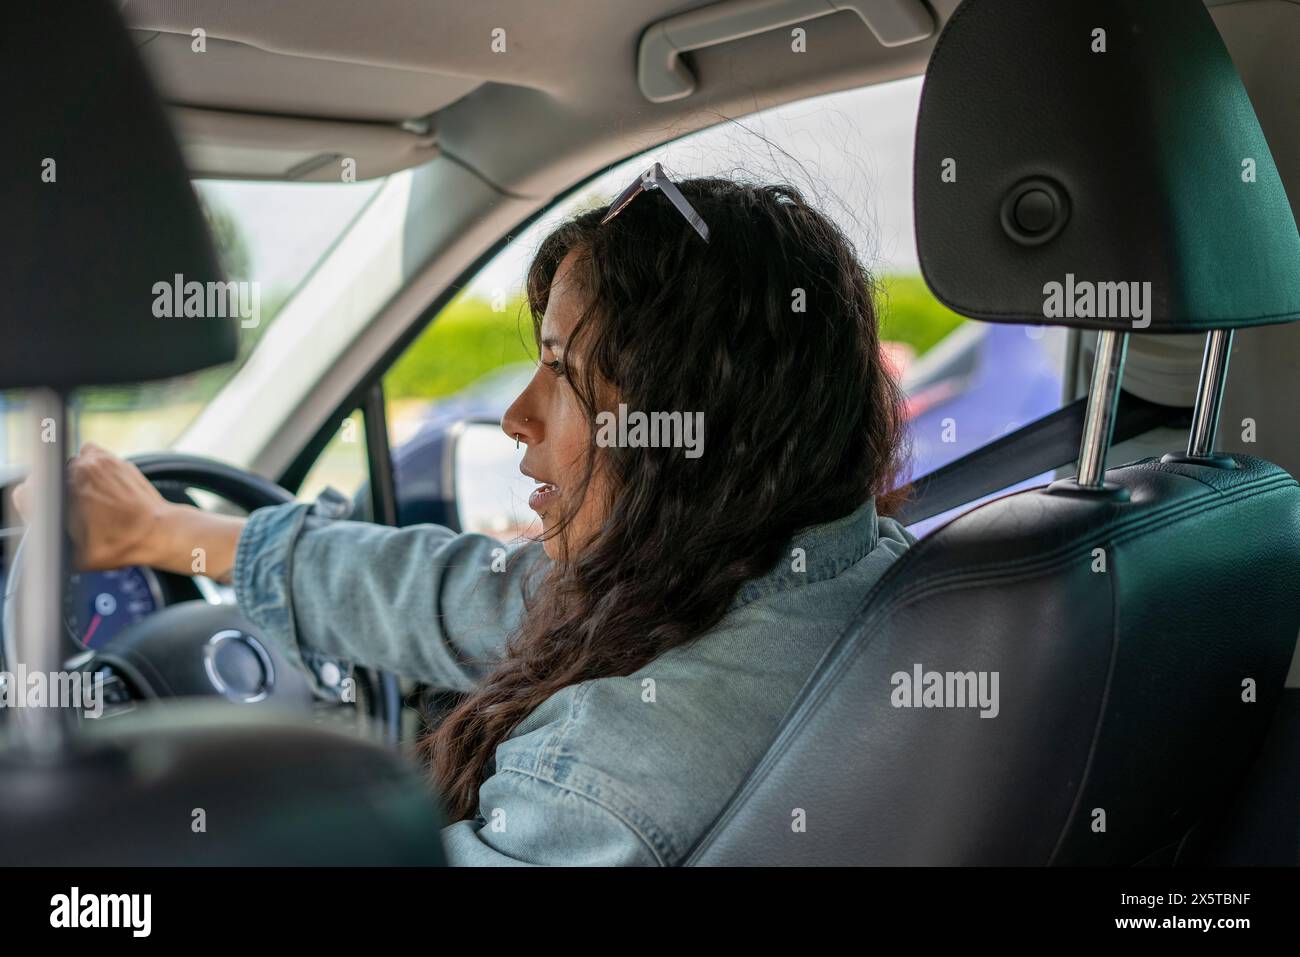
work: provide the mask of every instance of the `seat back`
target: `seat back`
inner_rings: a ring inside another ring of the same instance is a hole
[[[1261,130],[1216,30],[1200,0],[1063,0],[1051,4],[966,0],[951,17],[932,54],[921,103],[915,161],[918,250],[927,283],[954,310],[990,321],[1063,325],[1100,330],[1076,477],[994,500],[959,517],[921,541],[883,576],[802,690],[767,753],[689,857],[693,864],[1132,864],[1175,861],[1188,855],[1199,826],[1219,814],[1258,750],[1278,701],[1300,628],[1300,484],[1277,465],[1245,455],[1214,454],[1213,444],[1233,328],[1300,317],[1300,237]],[[1188,451],[1104,470],[1129,333],[1209,333]],[[1237,176],[1250,156],[1255,180]]]
[[[1108,500],[1077,495],[1067,482],[1002,498],[969,512],[918,543],[881,580],[803,691],[766,756],[692,857],[696,864],[1126,864],[1171,859],[1194,825],[1223,802],[1248,766],[1279,696],[1300,626],[1300,486],[1289,474],[1263,461],[1238,456],[1240,469],[1144,461],[1108,471],[1106,480],[1125,493]]]
[[[438,804],[412,767],[392,750],[343,732],[309,724],[298,717],[222,703],[156,703],[133,714],[88,723],[89,727],[52,758],[16,748],[0,749],[0,773],[7,785],[0,793],[0,866],[436,866],[445,864]]]

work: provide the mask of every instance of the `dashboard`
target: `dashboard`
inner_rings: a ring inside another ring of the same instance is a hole
[[[63,620],[68,637],[83,649],[100,650],[124,629],[173,604],[196,599],[214,600],[214,594],[222,588],[212,583],[156,571],[147,567],[131,566],[107,571],[85,572],[70,575],[65,593]],[[4,594],[7,581],[6,557],[0,546],[0,595]]]
[[[112,570],[74,573],[69,578],[64,597],[63,622],[68,641],[68,661],[90,659],[81,652],[101,653],[122,632],[174,605],[201,600],[204,605],[234,605],[233,589],[200,576],[188,577],[140,566],[130,566]],[[272,669],[281,705],[302,697],[317,721],[355,731],[358,719],[366,724],[377,693],[371,678],[338,659],[307,653],[303,660],[324,688],[313,696],[301,678],[295,679],[282,668]],[[111,715],[131,710],[131,702],[141,696],[131,676],[110,665],[98,666],[105,676],[106,699],[111,705],[104,714]],[[8,577],[6,542],[13,530],[0,529],[0,596],[4,595]],[[212,664],[223,677],[220,655],[216,655]],[[7,648],[0,619],[0,648]],[[302,693],[290,690],[301,683]],[[0,652],[0,668],[5,656]]]
[[[71,576],[65,600],[64,621],[69,634],[80,646],[92,650],[105,645],[126,626],[136,623],[164,606],[162,588],[157,576],[152,570],[137,565],[112,571],[82,573]]]

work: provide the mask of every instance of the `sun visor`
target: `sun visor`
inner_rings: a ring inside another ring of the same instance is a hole
[[[5,6],[5,29],[0,32],[0,87],[7,91],[4,152],[7,172],[0,180],[0,206],[5,218],[0,254],[4,296],[0,311],[0,388],[48,386],[60,389],[165,378],[234,359],[239,326],[253,322],[255,291],[222,283],[209,233],[161,108],[113,4],[102,0],[73,3],[15,0]]]
[[[934,295],[960,314],[989,321],[1177,333],[1285,322],[1300,317],[1300,236],[1271,152],[1238,74],[1202,0],[966,0],[949,20],[931,56],[922,92],[916,140],[914,201],[919,260]]]

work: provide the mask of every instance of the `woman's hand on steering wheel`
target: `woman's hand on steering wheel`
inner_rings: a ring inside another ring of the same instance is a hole
[[[246,511],[294,502],[294,495],[271,480],[227,463],[178,453],[144,454],[130,462],[88,442],[68,465],[69,527],[80,569],[88,571],[143,565],[182,575],[229,580],[245,519],[170,501],[166,492],[200,488]],[[270,700],[315,714],[316,699],[305,675],[232,604],[193,600],[170,605],[125,628],[103,647],[96,648],[95,662],[127,677],[134,697],[146,698],[215,693],[250,704]],[[402,690],[395,676],[357,666],[352,673],[366,694],[347,703],[350,707],[364,699],[364,709],[351,708],[377,724],[386,740],[396,745],[400,735]],[[252,696],[224,681],[208,660],[217,639],[242,641],[259,661],[266,686]],[[26,482],[14,492],[19,511],[29,507],[34,492]],[[7,584],[12,588],[19,578],[21,561],[15,560]],[[202,549],[206,568],[196,568],[196,549]],[[7,592],[3,612],[10,617],[14,607]],[[327,658],[337,674],[347,663]],[[325,693],[326,699],[337,704],[345,701]]]
[[[220,580],[229,579],[244,519],[206,513],[192,507],[167,501],[136,465],[88,441],[68,464],[69,533],[74,545],[78,569],[89,571],[145,565],[180,574],[192,574],[196,549],[202,549],[207,576]],[[26,481],[15,489],[13,499],[18,511],[23,514],[31,492]]]

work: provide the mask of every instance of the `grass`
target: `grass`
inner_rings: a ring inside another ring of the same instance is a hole
[[[493,369],[506,365],[536,358],[531,321],[522,298],[509,300],[497,311],[488,300],[469,297],[462,293],[451,301],[430,327],[418,337],[384,377],[385,396],[390,400],[416,397],[437,398],[454,394]]]
[[[877,298],[883,339],[906,343],[914,349],[917,356],[922,355],[967,320],[941,304],[934,297],[920,276],[891,275],[881,278],[881,290]]]

